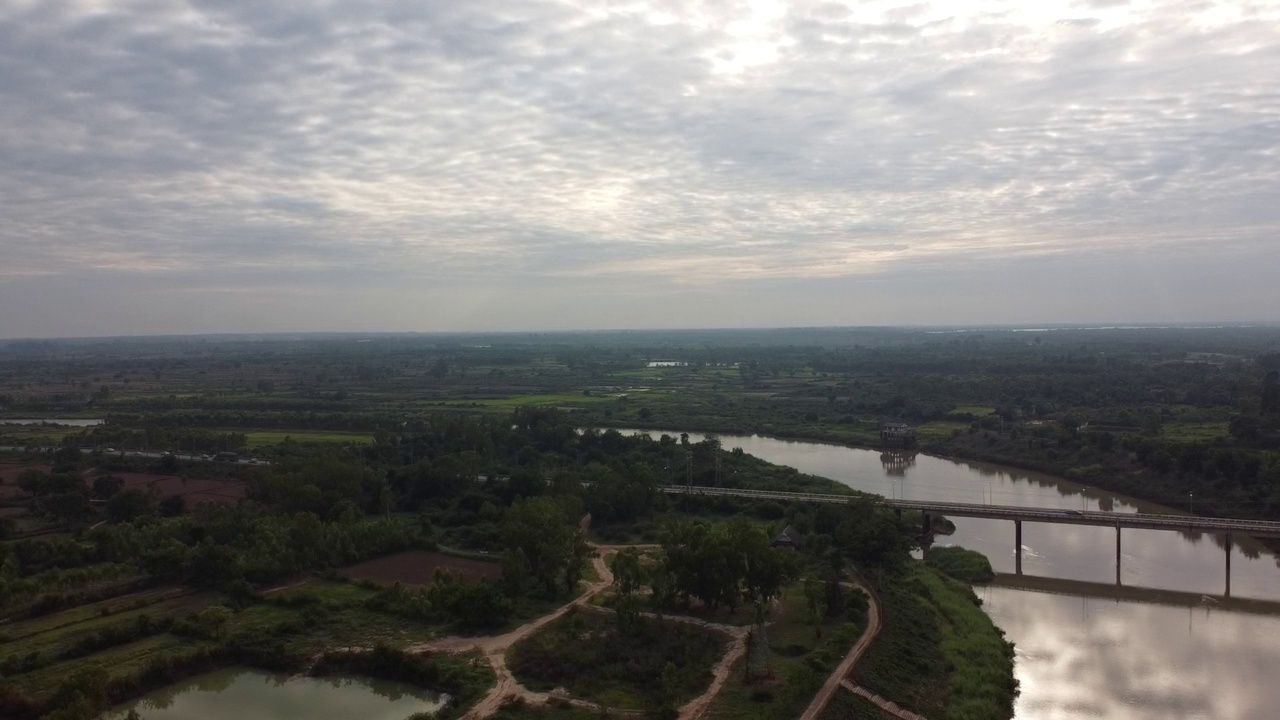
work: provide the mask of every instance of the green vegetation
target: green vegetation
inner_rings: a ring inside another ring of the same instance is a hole
[[[726,720],[766,720],[797,717],[809,704],[826,679],[855,643],[865,625],[866,597],[849,589],[840,590],[847,598],[844,611],[826,612],[829,606],[823,603],[815,624],[814,607],[806,593],[805,583],[797,583],[785,589],[769,616],[766,630],[769,659],[766,667],[749,667],[749,658],[745,657],[734,665],[730,679],[711,706],[708,717]]]
[[[927,717],[954,720],[975,720],[1011,716],[1018,685],[1012,674],[1013,648],[981,609],[979,600],[968,587],[946,577],[926,565],[914,562],[901,577],[881,584],[879,591],[885,608],[881,636],[854,673],[857,682]]]
[[[986,583],[994,579],[994,573],[988,559],[981,553],[960,547],[934,547],[927,550],[925,554],[925,562],[949,577],[971,585]]]
[[[351,445],[362,445],[372,443],[374,439],[371,435],[354,433],[330,433],[307,431],[250,431],[245,434],[245,444],[248,448],[255,449],[272,446],[291,441],[301,444],[316,443]]]
[[[573,707],[566,704],[552,702],[545,706],[537,707],[528,706],[520,701],[504,704],[497,713],[491,716],[492,720],[600,720],[602,716],[601,712]]]
[[[196,651],[271,647],[310,655],[344,644],[400,646],[451,632],[495,632],[562,604],[589,573],[579,520],[589,513],[593,540],[665,544],[639,560],[632,585],[603,601],[628,622],[652,610],[750,626],[757,600],[782,592],[782,604],[805,602],[795,632],[821,631],[803,655],[779,659],[773,686],[735,686],[744,716],[789,715],[818,659],[850,616],[815,613],[851,565],[877,584],[891,625],[904,614],[921,622],[887,631],[882,659],[869,661],[870,687],[938,718],[1007,714],[1007,649],[962,589],[905,560],[918,519],[879,511],[844,486],[764,463],[710,439],[692,443],[679,432],[742,432],[875,446],[882,421],[903,421],[919,427],[919,448],[936,454],[1011,464],[1179,507],[1202,513],[1280,520],[1280,328],[1060,330],[1034,334],[992,329],[962,333],[869,329],[391,337],[271,339],[171,339],[0,344],[0,413],[13,417],[105,417],[99,428],[0,427],[0,445],[53,445],[49,451],[8,453],[0,470],[0,658],[6,696],[74,706],[97,691],[58,692],[61,682],[96,669],[127,676]],[[501,580],[443,579],[422,590],[319,580],[335,567],[399,550],[438,547],[501,563]],[[769,501],[667,497],[659,488],[674,483],[846,493],[851,505],[823,510]],[[79,447],[206,453],[249,450],[272,464],[250,466],[80,452]],[[987,577],[986,563],[958,548],[930,551],[927,564],[968,583]],[[762,542],[790,524],[806,539],[790,563],[763,551]],[[654,428],[653,440],[637,439],[588,427]],[[781,607],[769,619],[782,625],[791,610]],[[648,368],[651,360],[675,360],[684,365]]]
[[[665,714],[700,693],[711,681],[710,669],[726,649],[723,634],[687,623],[636,617],[630,623],[620,624],[616,615],[593,610],[573,610],[537,634],[513,646],[507,664],[518,679],[532,690],[546,692],[562,686],[575,696],[612,708],[645,710]]]
[[[842,691],[834,696],[829,704],[820,717],[820,720],[895,720],[896,716],[881,709],[869,701],[846,691]]]
[[[486,662],[477,654],[459,655],[415,655],[380,644],[370,652],[336,651],[325,653],[317,664],[311,668],[310,674],[315,676],[336,675],[359,675],[400,682],[444,692],[450,695],[449,703],[431,718],[444,720],[461,716],[465,710],[482,697],[494,683],[493,673]]]

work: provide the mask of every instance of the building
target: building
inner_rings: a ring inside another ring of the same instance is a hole
[[[882,446],[901,447],[911,447],[916,444],[917,434],[916,428],[904,423],[888,422],[882,424],[880,430],[880,438]]]
[[[778,548],[786,547],[795,550],[799,550],[802,546],[804,541],[802,535],[791,526],[788,525],[774,537],[771,542],[771,547]]]

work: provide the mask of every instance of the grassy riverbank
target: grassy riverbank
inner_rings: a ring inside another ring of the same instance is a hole
[[[875,645],[854,673],[854,681],[927,717],[951,720],[987,720],[1011,717],[1018,684],[1013,675],[1013,647],[981,608],[980,602],[971,589],[923,563],[913,563],[902,577],[880,583],[878,590],[883,606],[883,629]]]

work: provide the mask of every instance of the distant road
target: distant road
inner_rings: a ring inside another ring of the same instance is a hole
[[[215,462],[227,464],[248,465],[270,465],[270,462],[253,458],[240,458],[234,461],[221,461],[198,454],[188,454],[172,453],[176,459],[197,462]],[[113,457],[131,457],[160,459],[165,456],[165,452],[159,451],[118,450],[109,454]],[[0,451],[46,452],[59,450],[61,447],[7,446],[0,446]],[[97,448],[78,448],[81,453],[87,455],[97,452]]]

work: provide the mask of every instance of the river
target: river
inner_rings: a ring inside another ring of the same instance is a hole
[[[1271,679],[1280,661],[1280,615],[1229,609],[1224,594],[1226,538],[1214,535],[1126,528],[1122,535],[1121,581],[1124,586],[1171,590],[1169,604],[1099,596],[1090,587],[1073,581],[1115,586],[1115,529],[1023,522],[1023,575],[1062,580],[1046,592],[995,586],[978,588],[986,610],[1017,646],[1016,673],[1023,689],[1015,707],[1018,720],[1106,719],[1272,720],[1280,716],[1280,684]],[[819,443],[720,434],[725,449],[738,447],[764,460],[837,481],[859,490],[898,498],[1126,512],[1175,510],[1090,488],[1044,474],[985,463],[948,460],[921,454],[905,455]],[[1280,601],[1280,566],[1275,555],[1246,537],[1231,543],[1231,596]],[[1016,558],[1012,521],[952,517],[957,532],[937,543],[961,545],[987,554],[997,572],[1014,573]],[[705,436],[690,432],[691,443]],[[645,430],[655,438],[665,431]]]
[[[144,720],[292,720],[299,717],[314,720],[401,720],[417,713],[435,713],[447,702],[448,697],[398,683],[361,678],[338,677],[324,678],[301,678],[240,668],[230,668],[201,675],[151,693],[138,700],[115,709],[103,716],[102,720],[122,720],[132,708]]]

